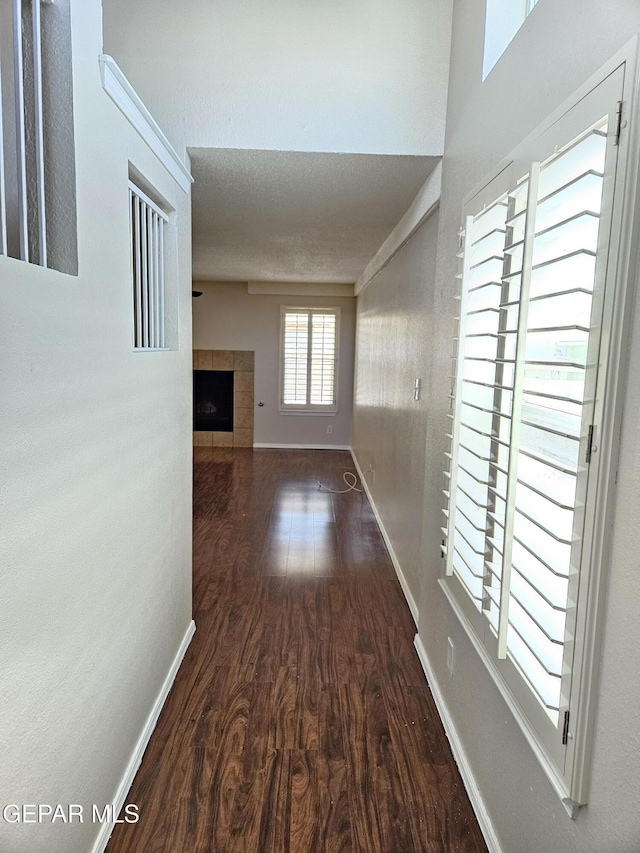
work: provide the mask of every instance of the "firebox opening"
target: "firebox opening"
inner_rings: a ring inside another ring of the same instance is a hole
[[[194,423],[193,427],[194,431],[214,431],[233,432],[234,398],[234,371],[193,370]]]

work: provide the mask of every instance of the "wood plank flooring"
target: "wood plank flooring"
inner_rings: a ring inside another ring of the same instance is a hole
[[[139,805],[140,823],[117,826],[107,853],[443,853],[485,853],[486,847],[466,795],[413,646],[415,628],[366,497],[356,493],[336,495],[318,491],[317,480],[342,489],[342,472],[353,467],[348,453],[334,451],[290,451],[213,448],[196,450],[194,497],[194,617],[198,628],[151,740],[127,801]]]

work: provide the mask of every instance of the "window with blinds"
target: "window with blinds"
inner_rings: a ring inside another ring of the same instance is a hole
[[[138,350],[166,350],[165,305],[164,225],[168,222],[168,215],[141,190],[130,181],[129,188],[133,291],[134,348]]]
[[[282,330],[281,387],[280,409],[313,410],[331,412],[337,411],[337,361],[339,309],[282,308],[281,321]]]
[[[599,414],[597,384],[606,354],[602,350],[607,272],[617,155],[615,100],[609,113],[558,144],[562,125],[547,133],[551,155],[530,161],[523,174],[521,157],[484,189],[481,200],[472,201],[461,232],[460,313],[455,344],[451,405],[443,550],[446,560],[445,588],[451,592],[496,681],[504,685],[530,737],[539,747],[565,794],[581,803],[586,793],[584,778],[574,784],[566,753],[574,728],[570,720],[580,692],[574,682],[577,649],[584,640],[577,631],[578,613],[590,569],[585,539],[589,537],[588,515],[595,502],[590,471]]]

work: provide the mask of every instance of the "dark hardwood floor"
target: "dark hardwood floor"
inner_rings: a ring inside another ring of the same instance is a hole
[[[342,489],[342,472],[353,467],[347,452],[196,449],[194,508],[194,617],[198,627],[127,800],[140,806],[140,823],[117,826],[107,853],[437,853],[484,853],[486,849],[413,647],[415,628],[366,497],[356,493],[334,495],[318,491],[317,480]]]

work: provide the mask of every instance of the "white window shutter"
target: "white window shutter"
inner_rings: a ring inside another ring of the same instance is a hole
[[[610,113],[560,147],[555,127],[547,133],[554,140],[545,158],[517,177],[509,167],[484,188],[469,209],[461,236],[461,289],[452,386],[443,551],[447,561],[443,586],[532,742],[545,745],[537,754],[553,779],[566,775],[567,791],[584,803],[585,779],[581,768],[573,781],[572,768],[586,766],[570,741],[569,710],[581,692],[572,680],[576,644],[586,641],[576,635],[577,605],[591,566],[583,543],[588,535],[585,506],[594,507],[596,495],[587,489],[599,367],[616,155]]]
[[[285,312],[284,323],[283,356],[283,404],[294,406],[304,406],[307,402],[308,376],[309,328],[309,312],[292,312]]]
[[[337,377],[339,309],[282,308],[281,373],[281,409],[304,410],[332,413],[337,410]]]

